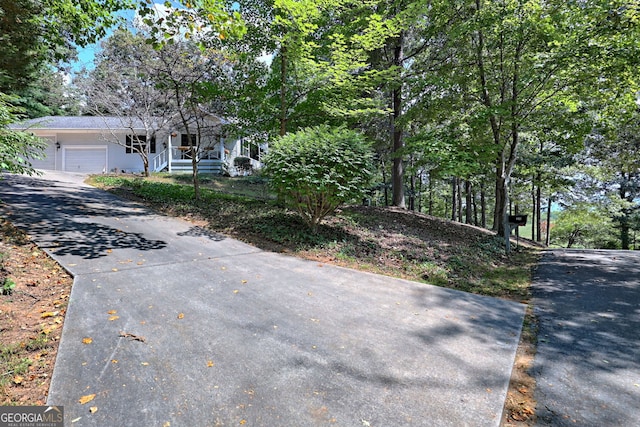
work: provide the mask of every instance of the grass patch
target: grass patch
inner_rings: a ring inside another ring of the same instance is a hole
[[[26,357],[31,353],[35,353],[48,347],[49,343],[49,339],[45,333],[40,333],[37,337],[28,340],[24,342],[7,344],[6,343],[0,344],[0,388],[4,388],[10,384],[20,384],[24,379],[24,375],[28,374],[32,365],[36,362],[30,357]]]

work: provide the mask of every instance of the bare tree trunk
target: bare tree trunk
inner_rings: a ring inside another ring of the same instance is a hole
[[[473,210],[474,226],[479,226],[478,212],[477,199],[477,193],[474,191],[472,194]]]
[[[384,196],[384,200],[385,206],[389,206],[389,198],[387,182],[387,178],[386,174],[387,170],[386,169],[386,165],[384,161],[382,161],[382,172]]]
[[[280,126],[279,135],[282,136],[286,134],[287,122],[287,104],[286,100],[287,90],[287,48],[284,44],[281,46],[280,59],[280,70],[281,74],[280,81]]]
[[[536,225],[536,241],[541,243],[542,239],[542,221],[541,217],[542,211],[542,206],[541,183],[541,176],[538,172],[538,184],[536,190],[536,205],[535,209],[537,213],[536,220],[537,218]]]
[[[550,242],[550,238],[551,220],[551,216],[552,198],[550,197],[548,198],[547,209],[547,222],[546,231],[545,246],[549,246]]]
[[[532,200],[532,204],[533,208],[531,216],[531,232],[532,240],[536,240],[536,225],[537,221],[536,221],[538,213],[536,207],[536,191],[535,176],[532,176],[531,196]]]
[[[414,211],[415,211],[415,187],[416,189],[415,181],[416,175],[415,177],[415,172],[412,172],[410,178],[410,185],[409,206],[409,210]],[[411,168],[413,171],[413,155],[410,156],[410,162]]]
[[[428,213],[429,215],[433,215],[433,186],[432,173],[433,172],[429,171],[428,176],[428,181],[429,179],[428,185],[429,189],[428,204]],[[445,216],[446,218],[446,213]]]
[[[422,212],[422,199],[423,199],[422,195],[422,191],[423,177],[424,171],[421,171],[419,176],[418,185],[418,196],[417,198],[418,202],[418,206],[417,208],[418,212]]]
[[[456,177],[452,177],[452,194],[451,205],[452,209],[451,214],[451,219],[452,221],[456,221],[457,213],[457,179]]]
[[[461,182],[463,181],[459,178],[456,178],[457,192],[457,197],[458,197],[457,201],[458,207],[458,222],[462,223],[463,221],[463,214],[462,193],[462,187]]]
[[[399,122],[402,112],[402,83],[398,82],[392,91],[392,107],[393,113],[392,117],[393,159],[393,169],[392,174],[393,194],[392,205],[398,207],[405,208],[404,181],[403,183],[404,171],[404,167],[402,157],[402,151],[404,147],[403,134],[403,129]],[[402,30],[395,40],[393,65],[397,67],[399,74],[402,70],[404,33]]]
[[[487,228],[486,215],[487,206],[486,199],[486,192],[485,188],[484,183],[481,183],[480,186],[481,209],[481,225],[483,228]]]
[[[466,179],[465,183],[466,201],[465,221],[468,225],[473,223],[472,218],[472,186],[470,181]]]

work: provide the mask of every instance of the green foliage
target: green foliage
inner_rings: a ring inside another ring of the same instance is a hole
[[[233,163],[235,168],[239,171],[251,171],[252,169],[252,165],[251,158],[243,156],[239,156],[234,158]]]
[[[615,232],[610,213],[601,208],[599,209],[591,205],[579,204],[566,209],[559,213],[555,222],[553,223],[551,231],[551,244],[569,248],[573,247],[592,248],[602,248],[615,249],[620,245],[616,243]]]
[[[44,141],[28,132],[16,131],[6,127],[17,120],[17,114],[22,111],[10,104],[11,98],[1,93],[0,94],[0,169],[14,173],[24,173],[32,175],[36,172],[32,166],[29,159],[35,159],[42,158],[46,145]]]
[[[361,198],[365,195],[371,178],[372,154],[369,144],[361,134],[345,128],[331,128],[327,126],[319,126],[283,136],[274,142],[264,160],[266,166],[265,173],[271,180],[271,184],[275,191],[285,198],[286,202],[303,217],[306,223],[315,231],[322,219],[334,212],[339,205],[351,200]]]
[[[0,46],[0,92],[16,92],[31,84],[34,75],[44,67],[73,59],[75,52],[74,46],[85,46],[105,36],[107,29],[120,20],[113,12],[133,6],[129,0],[0,0],[0,32],[2,39]]]
[[[170,13],[163,14],[159,13],[155,2],[141,0],[138,12],[150,30],[150,37],[147,41],[158,49],[167,44],[171,44],[179,40],[193,40],[203,49],[212,43],[223,41],[229,38],[238,38],[243,36],[246,31],[243,21],[238,11],[234,11],[221,0],[181,0],[173,2],[167,0],[163,3]]]
[[[8,278],[5,278],[1,289],[2,291],[2,295],[11,295],[16,287],[16,283],[11,279],[7,277]]]

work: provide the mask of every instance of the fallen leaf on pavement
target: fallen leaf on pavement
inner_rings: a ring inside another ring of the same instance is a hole
[[[96,394],[89,394],[91,395],[87,395],[83,396],[78,400],[80,404],[85,404],[91,401],[95,398]]]
[[[91,344],[93,340],[89,337],[86,337],[82,339],[82,343],[85,344]]]
[[[184,317],[184,313],[179,313],[177,317],[179,319],[183,319]]]
[[[129,333],[124,332],[120,332],[119,335],[120,337],[129,338],[136,341],[144,342],[146,341],[144,337],[136,335]]]
[[[98,408],[95,406],[93,406],[89,408],[89,412],[93,414],[94,413],[98,411]]]

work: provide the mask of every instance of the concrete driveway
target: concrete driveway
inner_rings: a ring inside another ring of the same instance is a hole
[[[617,426],[640,426],[640,251],[572,250],[555,250],[546,252],[537,271],[533,286],[535,307],[539,322],[538,346],[534,362],[534,376],[537,382],[536,392],[538,425],[559,427],[568,426],[594,427]]]
[[[64,405],[66,426],[379,426],[498,426],[523,320],[524,305],[327,265],[263,251],[181,220],[158,215],[135,203],[120,200],[59,173],[37,178],[7,175],[0,185],[3,211],[15,224],[27,230],[36,242],[74,274],[75,278],[47,404]],[[79,403],[82,396],[92,396],[90,403]]]

